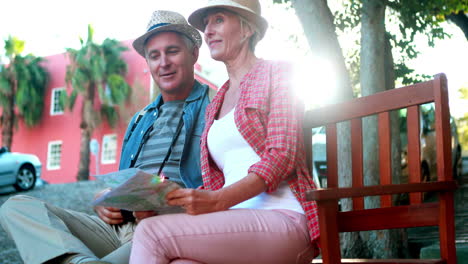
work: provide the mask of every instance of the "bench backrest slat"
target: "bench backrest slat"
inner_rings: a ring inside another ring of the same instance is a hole
[[[352,187],[359,187],[363,186],[364,182],[363,171],[363,148],[362,125],[362,121],[359,117],[351,120],[351,145],[352,153],[351,151],[352,158],[351,156],[352,162]],[[364,197],[357,197],[353,199],[353,210],[360,210],[364,209]]]
[[[447,263],[456,263],[453,192],[458,186],[453,180],[452,169],[450,116],[448,102],[447,82],[444,74],[439,74],[433,80],[350,100],[350,101],[323,107],[306,112],[304,126],[309,168],[313,169],[312,165],[313,145],[311,132],[312,128],[326,126],[326,172],[327,188],[308,191],[306,198],[317,202],[323,259],[324,263],[339,263],[341,258],[340,249],[339,232],[347,232],[425,226],[438,226],[441,257]],[[421,154],[423,150],[421,144],[422,136],[430,135],[421,133],[421,104],[434,103],[435,131],[431,131],[435,137],[437,177],[435,182],[422,182],[422,177]],[[405,113],[399,109],[406,109],[407,161],[408,183],[393,182],[393,174],[392,153],[392,116],[397,110],[399,115]],[[378,153],[365,153],[378,157],[378,174],[379,183],[373,186],[364,186],[364,171],[370,168],[365,168],[363,144],[366,140],[363,135],[363,129],[377,130]],[[352,179],[345,179],[353,186],[339,187],[338,166],[339,162],[338,135],[347,131],[341,129],[341,122],[350,122],[351,172]],[[380,196],[380,208],[366,209],[363,201],[366,196]],[[338,200],[352,198],[353,206],[351,211],[339,212]],[[399,195],[409,193],[409,205],[392,204],[392,195]],[[422,192],[437,192],[440,198],[431,205],[423,201]],[[365,118],[376,118],[378,127],[362,127]]]

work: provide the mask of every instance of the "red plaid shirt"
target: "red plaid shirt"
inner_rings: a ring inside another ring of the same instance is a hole
[[[319,236],[317,209],[315,202],[306,201],[305,196],[306,191],[316,188],[311,176],[308,171],[305,159],[305,152],[302,129],[303,109],[302,104],[293,93],[291,88],[290,67],[287,63],[259,60],[251,70],[243,78],[240,84],[240,97],[234,113],[236,125],[240,133],[259,156],[261,160],[250,167],[248,173],[254,173],[264,179],[268,187],[266,192],[272,192],[276,190],[280,182],[287,180],[292,191],[304,209],[308,222],[308,227],[312,242]],[[201,165],[204,189],[217,190],[224,186],[224,176],[210,156],[207,144],[207,134],[222,105],[225,94],[229,87],[229,80],[220,89],[206,110],[206,125],[201,140]]]

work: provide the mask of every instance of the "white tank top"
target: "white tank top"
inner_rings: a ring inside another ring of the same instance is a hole
[[[260,160],[260,158],[248,143],[242,136],[235,125],[234,116],[234,108],[229,113],[219,120],[215,120],[208,133],[207,141],[209,153],[219,169],[223,172],[225,179],[225,186],[228,186],[247,176],[249,167]],[[304,212],[301,206],[290,189],[286,181],[282,181],[275,192],[271,193],[264,192],[231,208],[272,209],[289,209],[303,214]]]

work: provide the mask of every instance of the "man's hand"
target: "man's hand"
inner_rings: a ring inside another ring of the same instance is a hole
[[[135,218],[137,223],[138,223],[142,220],[149,217],[155,216],[158,214],[154,211],[137,211],[132,213]]]
[[[181,206],[185,209],[187,214],[195,215],[226,210],[229,208],[228,203],[220,199],[220,197],[216,191],[201,190],[191,189],[182,189],[177,189],[167,194],[166,197],[168,204],[174,206]]]
[[[94,210],[96,212],[100,219],[109,224],[119,224],[123,223],[124,220],[122,215],[120,209],[111,207],[96,206],[95,205]],[[111,190],[110,188],[107,188],[97,193],[94,198],[95,200]]]

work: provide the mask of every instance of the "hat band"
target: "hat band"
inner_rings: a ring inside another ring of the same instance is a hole
[[[156,24],[150,27],[147,31],[148,32],[154,29],[162,26],[168,25],[171,23],[158,23],[160,24]]]

